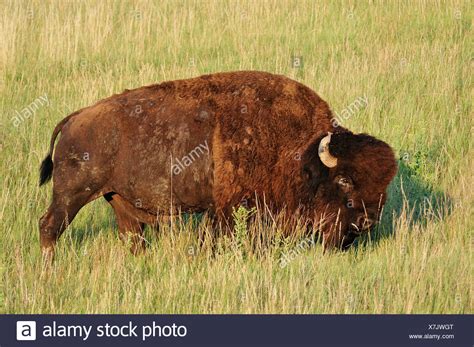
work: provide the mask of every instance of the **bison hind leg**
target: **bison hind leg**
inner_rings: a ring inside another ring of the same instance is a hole
[[[91,200],[91,196],[90,192],[85,192],[77,193],[71,197],[65,194],[60,194],[56,192],[53,195],[53,200],[45,214],[39,219],[40,239],[40,243],[43,256],[43,259],[48,262],[52,261],[54,255],[54,251],[57,241],[67,227],[73,220],[81,208]]]
[[[145,223],[142,222],[134,216],[126,202],[117,193],[109,193],[104,195],[105,198],[110,204],[114,210],[118,227],[119,235],[120,239],[125,243],[130,245],[130,250],[132,254],[137,255],[142,253],[145,251],[146,247],[144,235],[144,231]]]

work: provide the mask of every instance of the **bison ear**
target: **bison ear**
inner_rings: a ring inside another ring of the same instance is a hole
[[[301,156],[301,176],[306,183],[310,189],[316,189],[323,180],[327,178],[329,172],[327,167],[319,160],[318,155],[318,147],[320,142],[319,139],[306,147]]]
[[[318,186],[323,182],[326,176],[327,178],[328,170],[323,168],[321,164],[313,162],[314,163],[306,163],[302,168],[302,176],[306,186],[308,187],[310,191],[316,191]]]

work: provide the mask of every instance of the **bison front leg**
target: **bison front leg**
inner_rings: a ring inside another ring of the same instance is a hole
[[[141,254],[146,250],[145,241],[143,233],[145,224],[140,222],[133,218],[126,215],[118,215],[116,211],[117,223],[118,223],[119,235],[122,241],[126,244],[130,244],[130,252],[135,255]]]
[[[146,247],[143,230],[144,231],[145,224],[141,222],[131,213],[130,208],[127,204],[118,194],[109,195],[111,194],[105,196],[106,200],[110,203],[114,210],[116,217],[120,239],[126,244],[130,244],[130,250],[132,254],[137,255],[144,252]]]

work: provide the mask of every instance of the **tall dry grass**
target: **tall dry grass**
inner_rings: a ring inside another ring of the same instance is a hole
[[[0,247],[1,253],[0,312],[15,313],[139,313],[472,313],[472,232],[473,228],[472,75],[472,12],[469,1],[378,3],[362,1],[319,2],[303,1],[131,1],[1,1],[0,6],[0,88],[1,140]],[[164,225],[160,233],[147,231],[148,253],[141,257],[132,257],[118,239],[111,211],[103,200],[85,206],[59,243],[58,256],[51,272],[41,270],[37,222],[51,198],[51,188],[38,189],[38,166],[47,149],[51,132],[57,122],[72,111],[127,88],[211,72],[253,69],[285,74],[313,87],[339,114],[358,97],[367,96],[368,105],[343,122],[346,127],[373,134],[392,144],[400,158],[400,171],[390,188],[390,197],[380,229],[346,253],[323,254],[321,245],[300,246],[305,237],[288,239],[279,236],[280,224],[255,222],[232,238],[219,237],[214,245],[199,246],[197,234],[209,231],[209,222],[184,219],[172,226]],[[44,94],[51,101],[15,127],[13,116]],[[279,261],[284,254],[292,254],[292,261],[282,268]],[[302,56],[303,67],[293,68],[290,60]],[[263,241],[254,235],[268,235]]]

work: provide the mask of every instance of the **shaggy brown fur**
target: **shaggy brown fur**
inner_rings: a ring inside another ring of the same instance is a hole
[[[41,168],[41,185],[53,176],[53,202],[40,220],[41,247],[49,254],[65,227],[85,204],[103,195],[115,210],[121,236],[132,235],[132,250],[135,254],[144,248],[142,233],[144,224],[155,224],[158,215],[182,212],[207,211],[226,222],[233,208],[245,198],[250,204],[260,197],[275,211],[284,210],[317,222],[328,246],[348,246],[359,232],[376,219],[385,199],[385,192],[396,171],[396,163],[392,151],[388,145],[367,135],[356,135],[341,127],[333,128],[330,109],[322,99],[306,86],[282,76],[261,72],[248,71],[212,74],[191,79],[168,82],[125,91],[72,114],[59,123],[53,133],[50,151]],[[322,164],[317,153],[318,143],[330,131],[334,133],[329,149],[330,153],[338,157],[338,165],[331,170]],[[62,132],[54,154],[54,167],[51,157],[58,132]]]

